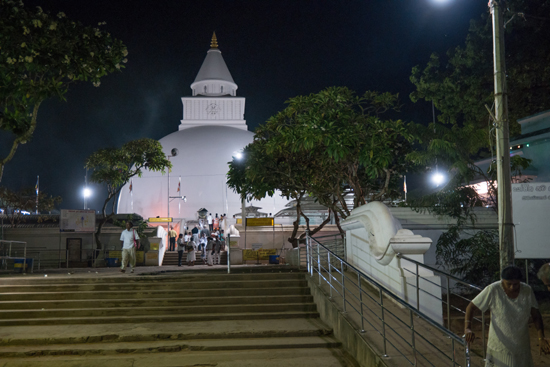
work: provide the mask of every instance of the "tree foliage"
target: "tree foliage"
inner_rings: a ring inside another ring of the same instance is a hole
[[[38,208],[37,205],[37,194],[35,188],[27,188],[17,191],[11,190],[5,187],[0,187],[0,203],[6,210],[6,215],[11,224],[12,228],[16,228],[25,218],[24,211],[33,213],[38,209],[38,213],[49,212],[62,202],[61,196],[54,197],[44,192],[38,192]],[[47,219],[45,217],[40,216],[38,219],[39,223]]]
[[[230,165],[228,185],[242,195],[258,199],[273,194],[274,190],[280,190],[284,196],[297,200],[297,225],[300,215],[307,218],[300,210],[300,200],[306,195],[313,196],[333,213],[338,224],[339,218],[345,218],[350,214],[349,197],[357,207],[373,200],[382,200],[398,196],[398,187],[401,175],[412,165],[406,160],[415,139],[407,123],[400,120],[382,119],[384,112],[398,109],[398,95],[368,91],[360,97],[346,87],[332,87],[315,94],[294,97],[287,101],[287,107],[257,128],[253,143],[246,147],[243,161],[233,160]]]
[[[166,169],[171,169],[172,165],[162,150],[161,144],[156,140],[144,138],[128,142],[120,148],[111,148],[101,149],[89,156],[84,167],[92,171],[91,180],[93,182],[106,185],[108,193],[107,197],[102,208],[103,219],[99,224],[96,233],[96,242],[98,250],[102,248],[101,241],[99,237],[102,228],[105,223],[114,216],[116,201],[116,197],[122,188],[132,177],[136,176],[141,177],[143,170],[158,171],[164,173]],[[107,208],[110,202],[112,206],[110,214],[107,214]]]
[[[440,122],[484,130],[478,134],[485,135],[488,147],[488,115],[485,105],[492,107],[494,98],[493,62],[491,17],[487,11],[479,20],[472,20],[465,44],[448,51],[445,58],[433,53],[425,67],[415,66],[412,71],[411,79],[417,90],[410,95],[413,102],[421,99],[434,102],[435,106],[441,113],[438,118]],[[548,65],[550,61],[550,18],[545,16],[550,13],[550,0],[507,0],[504,13],[506,26],[505,35],[506,65],[510,130],[512,136],[520,133],[517,119],[550,109],[550,69]]]
[[[0,5],[0,130],[6,133],[11,143],[7,147],[8,151],[0,151],[0,181],[5,166],[13,157],[19,145],[24,144],[31,139],[37,124],[37,115],[40,104],[48,98],[55,97],[63,100],[70,84],[80,81],[88,81],[99,87],[101,77],[121,69],[126,61],[127,50],[121,41],[113,38],[110,34],[100,28],[105,23],[100,23],[97,27],[85,26],[69,19],[62,13],[51,15],[40,8],[30,9],[24,6],[22,1],[14,0],[1,0]]]
[[[449,227],[449,229],[440,236],[436,244],[436,251],[437,263],[446,267],[452,273],[473,284],[484,286],[499,279],[500,262],[499,255],[498,230],[492,230],[476,229],[476,208],[489,207],[498,212],[496,176],[496,168],[493,161],[487,172],[483,172],[478,166],[473,165],[468,167],[466,174],[456,171],[455,174],[442,190],[419,198],[410,200],[408,204],[416,211],[427,211],[438,216],[450,218],[454,221]],[[522,177],[522,171],[529,167],[531,160],[516,155],[511,157],[510,163],[514,182],[525,182],[529,179]],[[483,196],[479,195],[473,187],[469,185],[474,176],[487,183],[487,194]]]

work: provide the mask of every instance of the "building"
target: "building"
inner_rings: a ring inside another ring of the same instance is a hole
[[[195,220],[198,216],[197,211],[205,207],[212,215],[241,212],[241,198],[226,186],[226,175],[228,171],[228,163],[248,144],[252,142],[254,134],[249,131],[244,117],[245,109],[245,98],[237,96],[238,87],[233,79],[218,47],[215,33],[205,59],[194,81],[191,85],[192,95],[181,98],[183,106],[183,116],[177,131],[161,139],[163,150],[173,165],[170,175],[145,171],[140,179],[136,177],[122,189],[118,200],[117,213],[137,213],[145,218],[168,216],[185,220]],[[258,201],[254,201],[246,204],[262,208],[264,212],[276,213],[284,207],[287,201],[279,196]]]

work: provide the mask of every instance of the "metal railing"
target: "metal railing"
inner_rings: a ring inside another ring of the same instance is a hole
[[[0,240],[0,257],[5,269],[7,269],[8,261],[13,261],[23,259],[23,265],[22,272],[26,272],[27,268],[27,243],[20,241],[14,241]],[[16,252],[13,248],[13,246],[23,246],[23,257],[18,257]],[[31,267],[31,272],[33,270]]]
[[[452,324],[452,312],[457,313],[463,320],[466,313],[464,305],[469,304],[473,298],[472,295],[480,293],[483,289],[475,285],[468,283],[457,277],[438,269],[409,258],[401,254],[396,254],[398,258],[414,265],[415,271],[411,271],[407,266],[401,266],[402,269],[415,277],[415,282],[414,286],[416,290],[416,308],[420,310],[420,297],[422,293],[425,296],[434,298],[443,303],[447,321],[445,328],[456,335],[462,335],[462,330],[460,329],[453,331]],[[485,313],[482,312],[480,318],[474,317],[472,322],[479,322],[481,325],[482,354],[485,358],[486,352],[486,322]],[[438,284],[424,277],[420,273],[420,269],[424,269],[434,273],[444,280],[443,285]],[[440,288],[440,298],[420,286],[420,279],[433,286]],[[452,292],[451,281],[454,282],[454,286],[458,285],[463,288],[461,293]],[[462,305],[453,304],[453,299],[460,301]],[[470,298],[464,295],[469,294]]]
[[[471,366],[469,348],[464,339],[458,336],[400,298],[378,282],[350,264],[315,239],[306,236],[306,266],[310,277],[318,277],[319,288],[328,288],[329,297],[337,304],[341,304],[342,311],[358,325],[359,331],[369,338],[371,333],[383,337],[381,342],[377,339],[369,339],[371,345],[379,347],[382,351],[384,357],[402,358],[413,366],[423,365],[436,366]]]

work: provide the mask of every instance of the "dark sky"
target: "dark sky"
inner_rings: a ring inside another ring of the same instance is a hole
[[[118,147],[131,140],[144,137],[158,139],[177,130],[182,114],[181,96],[190,95],[190,87],[209,48],[212,31],[216,31],[220,49],[238,88],[237,94],[247,98],[245,118],[251,131],[284,107],[284,101],[293,96],[318,92],[328,86],[346,86],[361,93],[367,90],[387,91],[400,94],[401,100],[405,105],[399,118],[409,121],[426,122],[431,121],[431,106],[425,103],[411,104],[408,94],[414,90],[409,78],[413,66],[426,64],[432,51],[441,53],[464,43],[470,19],[478,19],[487,9],[487,0],[218,0],[127,1],[117,0],[23,0],[26,5],[37,6],[54,13],[62,11],[70,18],[91,26],[106,20],[105,29],[127,45],[129,53],[125,70],[105,77],[99,89],[87,84],[73,85],[66,96],[67,102],[49,100],[42,104],[38,116],[38,125],[32,141],[18,149],[15,157],[6,167],[2,184],[12,188],[32,187],[40,174],[40,189],[63,197],[61,208],[83,208],[82,190],[84,183],[84,161],[92,152],[105,147]],[[100,209],[104,195],[96,186],[89,208]]]

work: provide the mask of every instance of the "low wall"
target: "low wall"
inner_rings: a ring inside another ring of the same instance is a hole
[[[364,339],[361,334],[351,322],[345,318],[343,314],[339,311],[337,307],[312,279],[309,275],[306,275],[307,281],[322,320],[330,326],[333,330],[335,337],[343,344],[343,348],[363,367],[389,367],[385,362]]]

